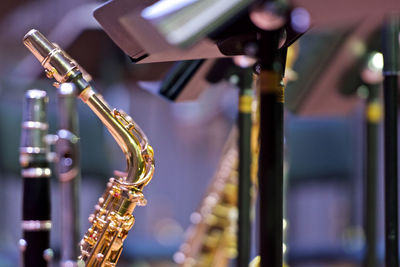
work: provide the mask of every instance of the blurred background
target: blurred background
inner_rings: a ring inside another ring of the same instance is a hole
[[[141,64],[134,64],[103,31],[92,15],[94,9],[105,1],[88,0],[16,0],[0,2],[0,207],[0,266],[15,266],[19,259],[18,241],[21,237],[20,223],[21,217],[22,180],[18,161],[23,97],[25,91],[34,88],[46,90],[50,98],[48,113],[51,133],[57,130],[56,105],[56,92],[44,74],[40,65],[22,44],[22,37],[32,28],[36,28],[62,47],[92,75],[96,86],[111,106],[121,108],[131,115],[147,135],[155,151],[156,171],[152,182],[144,191],[148,204],[135,210],[136,224],[126,240],[119,266],[175,266],[173,255],[184,240],[184,231],[190,224],[190,214],[196,210],[215,171],[229,132],[236,120],[238,89],[226,80],[207,86],[195,100],[173,103],[154,92],[173,64],[169,62]],[[366,59],[370,53],[380,49],[380,32],[382,17],[376,19],[352,21],[335,26],[313,28],[296,42],[296,57],[286,91],[285,130],[285,159],[288,167],[287,216],[289,224],[287,236],[288,261],[291,266],[359,266],[364,252],[363,207],[365,136],[365,101],[368,91],[360,76]],[[87,219],[114,170],[125,170],[125,160],[118,146],[102,124],[83,103],[78,102],[79,113],[82,175],[80,216],[82,235],[89,226]],[[52,177],[52,246],[59,257],[59,219],[58,180]],[[383,231],[382,160],[379,160],[378,208],[379,257],[383,260]]]

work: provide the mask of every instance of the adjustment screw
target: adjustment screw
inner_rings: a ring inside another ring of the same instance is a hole
[[[48,248],[49,249],[44,250],[43,254],[43,258],[48,262],[50,262],[54,256],[54,253],[52,249]]]
[[[18,243],[19,243],[19,248],[21,252],[24,252],[26,250],[27,244],[26,240],[22,239],[20,239]]]

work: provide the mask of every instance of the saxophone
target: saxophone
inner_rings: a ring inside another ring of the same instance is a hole
[[[229,261],[236,256],[236,233],[237,211],[237,176],[238,174],[236,169],[238,153],[236,144],[237,138],[237,130],[235,127],[231,132],[224,148],[222,157],[208,190],[197,212],[193,213],[190,217],[193,224],[186,232],[186,240],[180,247],[179,251],[174,255],[174,259],[177,264],[182,267],[223,267],[228,266]]]
[[[238,213],[238,169],[239,161],[238,140],[239,134],[237,126],[232,128],[223,150],[222,156],[207,193],[204,198],[198,211],[191,215],[192,226],[187,230],[185,242],[180,247],[179,251],[175,253],[174,258],[175,262],[181,267],[225,267],[230,265],[230,261],[234,259],[237,255],[237,235]],[[259,127],[259,119],[258,102],[255,97],[251,97],[247,104],[250,104],[252,126],[251,127],[250,144],[251,158],[250,171],[251,187],[250,196],[252,209],[254,209],[257,196],[257,185],[258,165],[259,143],[258,139]],[[254,210],[251,213],[251,217],[254,217]]]
[[[136,206],[146,204],[142,191],[152,178],[154,171],[153,149],[148,143],[146,136],[132,118],[121,110],[111,109],[108,105],[85,78],[83,71],[75,61],[71,58],[60,48],[46,39],[39,31],[32,29],[25,36],[23,40],[25,45],[39,61],[45,70],[47,78],[54,78],[56,87],[62,83],[69,82],[73,83],[78,90],[80,99],[92,110],[107,128],[122,150],[125,155],[127,163],[126,173],[119,173],[115,178],[111,178],[103,195],[99,198],[98,203],[95,207],[95,212],[89,216],[90,226],[80,243],[80,253],[78,266],[108,267],[115,266],[122,252],[123,242],[134,223],[134,218],[132,214]]]

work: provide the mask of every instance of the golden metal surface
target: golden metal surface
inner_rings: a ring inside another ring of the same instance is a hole
[[[25,36],[23,41],[26,46],[41,63],[45,70],[48,78],[54,78],[59,83],[70,82],[74,83],[80,92],[79,96],[97,116],[107,128],[124,153],[127,161],[126,175],[111,179],[105,192],[99,200],[94,213],[88,218],[92,224],[84,236],[80,244],[81,252],[79,266],[103,267],[116,265],[122,250],[123,242],[134,223],[134,218],[132,214],[136,205],[146,205],[141,189],[149,183],[152,178],[154,171],[153,149],[149,144],[146,136],[132,118],[120,110],[111,109],[103,99],[101,95],[97,94],[94,89],[85,78],[79,66],[65,51],[49,41],[38,30],[31,30]]]
[[[366,117],[369,122],[379,124],[377,123],[381,122],[383,115],[383,110],[382,106],[379,101],[375,101],[369,104],[368,105],[366,111]]]
[[[38,30],[32,29],[25,35],[23,41],[25,45],[39,61],[45,69],[46,74],[48,78],[54,78],[60,83],[66,82],[73,71],[79,71],[77,66],[74,64],[73,60],[65,56],[62,50],[46,39]]]
[[[225,145],[224,151],[211,185],[203,200],[198,212],[194,213],[191,217],[193,225],[188,230],[186,234],[187,238],[173,258],[182,267],[224,267],[229,266],[229,261],[237,256],[237,228],[238,212],[237,208],[238,202],[238,155],[237,140],[238,136],[237,129],[233,128]],[[257,184],[259,143],[258,139],[259,129],[259,111],[258,98],[251,95],[245,95],[243,99],[239,101],[239,108],[252,113],[251,154],[251,180],[252,184],[251,193],[252,208],[254,209],[257,193]],[[254,75],[254,83],[257,84],[259,76]],[[250,212],[254,217],[254,211]]]
[[[273,93],[277,95],[277,101],[281,103],[285,103],[285,99],[284,86],[282,78],[280,74],[276,72],[267,70],[261,70],[261,71],[258,78],[259,80],[258,84],[260,92],[267,93]]]
[[[146,202],[141,191],[135,187],[124,185],[117,179],[111,178],[104,193],[100,198],[96,207],[95,213],[89,216],[89,221],[91,222],[91,226],[86,233],[80,243],[81,255],[78,260],[85,262],[86,266],[115,266],[122,251],[123,242],[126,238],[129,231],[133,226],[135,220],[132,213],[136,205],[145,205]]]
[[[234,129],[230,135],[224,150],[219,166],[209,190],[205,196],[197,213],[192,214],[191,218],[194,225],[188,229],[187,233],[188,239],[180,246],[180,251],[175,254],[174,259],[181,267],[223,267],[228,266],[228,262],[236,256],[236,233],[237,211],[237,152],[236,142],[237,140],[237,133]]]
[[[243,95],[239,97],[239,111],[243,113],[251,113],[252,111],[252,107],[253,97],[250,95]]]

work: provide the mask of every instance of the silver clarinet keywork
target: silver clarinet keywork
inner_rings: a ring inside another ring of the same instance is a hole
[[[85,78],[79,65],[60,48],[46,39],[38,30],[31,30],[25,36],[23,41],[26,47],[30,50],[43,66],[48,78],[55,78],[56,86],[62,83],[69,82],[74,84],[78,90],[79,96],[97,116],[107,128],[124,153],[127,161],[127,172],[110,180],[104,193],[99,199],[93,214],[89,216],[90,226],[80,243],[81,254],[78,265],[94,267],[101,266],[115,266],[122,252],[123,242],[135,222],[132,213],[137,205],[146,205],[142,192],[143,188],[149,183],[152,178],[154,171],[153,149],[148,143],[146,136],[134,121],[121,110],[111,109]]]

